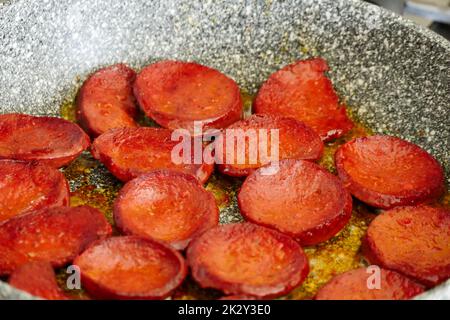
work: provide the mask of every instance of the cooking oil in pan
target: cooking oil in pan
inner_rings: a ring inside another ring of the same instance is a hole
[[[309,299],[313,297],[319,288],[337,274],[367,265],[360,253],[361,240],[371,220],[375,217],[378,212],[354,199],[353,212],[351,219],[344,229],[331,239],[323,243],[313,246],[304,248],[310,264],[310,273],[303,284],[281,299]],[[86,151],[63,171],[70,183],[71,189],[71,205],[75,206],[83,204],[90,205],[102,211],[110,223],[114,226],[112,215],[112,208],[114,200],[123,184],[113,177],[100,162],[92,158]],[[211,177],[205,186],[214,196],[220,211],[220,223],[233,223],[243,221],[237,205],[237,193],[244,179],[228,177],[216,172]],[[337,148],[344,143],[355,138],[371,135],[371,130],[364,126],[352,113],[350,108],[349,115],[355,123],[354,128],[344,136],[326,144],[324,150],[324,154],[319,163],[332,173],[336,173],[334,162],[334,154]],[[200,288],[189,276],[181,287],[173,294],[173,299],[214,299],[220,297],[221,293],[215,290],[205,289]],[[64,103],[61,107],[61,116],[70,121],[76,121],[74,100]],[[243,91],[244,116],[248,117],[251,113],[251,108],[253,97],[249,94]],[[138,121],[142,126],[157,126],[153,121],[140,114]],[[68,276],[64,270],[59,270],[58,275],[59,284],[64,288]],[[77,298],[89,298],[83,290],[71,290],[67,292]],[[450,198],[448,193],[437,205],[449,206]]]

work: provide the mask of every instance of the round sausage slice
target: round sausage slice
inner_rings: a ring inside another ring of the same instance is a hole
[[[355,197],[368,204],[375,207],[386,209],[398,206],[417,204],[437,198],[444,191],[444,175],[440,164],[424,150],[413,144],[398,138],[389,136],[373,136],[355,139],[341,146],[335,154],[335,159],[338,175],[348,189]]]
[[[360,268],[346,272],[335,277],[319,290],[315,298],[317,300],[404,300],[409,299],[423,292],[424,288],[420,285],[396,272],[384,269],[379,269],[379,274],[371,273],[365,268]]]
[[[194,158],[195,150],[191,149],[191,157],[186,156],[189,161],[175,161],[173,154],[180,154],[176,148],[181,144],[180,140],[172,141],[171,139],[172,131],[160,128],[140,127],[142,128],[123,128],[113,129],[99,136],[94,142],[91,149],[93,156],[104,164],[112,174],[122,181],[127,181],[145,173],[158,169],[170,169],[183,172],[194,175],[202,183],[206,182],[214,169],[214,163],[209,164],[203,163],[196,164]],[[191,146],[192,144],[189,136],[185,136]]]
[[[55,273],[50,263],[43,261],[31,262],[16,269],[11,275],[8,281],[10,285],[20,290],[27,292],[32,295],[49,300],[67,300],[68,298],[57,284]]]
[[[5,114],[0,116],[0,159],[33,160],[38,160],[50,166],[57,168],[67,165],[89,147],[90,143],[89,138],[80,127],[73,123],[60,118],[52,117],[41,117],[22,114]]]
[[[256,169],[270,162],[271,158],[282,159],[294,159],[317,160],[321,157],[323,150],[323,144],[320,138],[312,129],[300,122],[292,118],[282,117],[271,115],[255,115],[248,118],[237,122],[228,127],[222,135],[215,141],[216,149],[216,162],[220,171],[228,175],[235,176],[246,176]],[[218,150],[223,150],[222,154],[218,153]]]
[[[437,208],[421,205],[423,206],[402,207],[394,208],[379,215],[370,224],[363,242],[363,254],[370,263],[394,270],[413,278],[426,285],[433,286],[449,278],[450,274],[450,213],[448,209]]]
[[[303,245],[313,245],[328,240],[343,228],[350,219],[352,210],[352,200],[350,195],[345,189],[339,179],[321,167],[309,161],[288,159],[280,161],[278,172],[271,174],[265,174],[260,168],[246,178],[238,195],[238,204],[244,217],[255,223],[274,228],[293,237]]]
[[[117,64],[99,70],[90,76],[83,84],[77,96],[77,118],[82,127],[92,136],[97,136],[112,128],[127,127],[138,127],[134,119],[137,115],[137,109],[135,99],[133,93],[133,85],[136,75],[135,71],[123,64]]]
[[[239,295],[249,295],[259,297],[277,297],[287,293],[302,283],[309,271],[307,258],[299,244],[288,236],[274,230],[248,223],[238,223],[218,226],[208,230],[192,241],[187,250],[187,259],[192,271],[193,278],[203,287],[213,288],[221,290],[226,294]]]
[[[256,113],[266,113],[293,117],[298,120],[303,122],[315,130],[325,142],[341,136],[350,130],[353,126],[352,122],[348,117],[346,113],[346,107],[339,103],[339,99],[333,88],[332,82],[327,78],[324,72],[328,71],[328,66],[325,60],[318,58],[313,59],[298,61],[281,69],[270,76],[260,89],[254,101],[254,109]]]
[[[93,241],[103,238],[111,234],[112,230],[105,217],[99,210],[86,206],[78,207],[57,207],[35,211],[12,218],[0,225],[0,275],[9,274],[19,267],[29,262],[38,261],[48,261],[55,267],[60,267],[70,262]]]
[[[58,170],[47,166],[38,162],[32,162],[12,160],[0,160],[0,223],[6,220],[22,213],[28,211],[57,206],[65,206],[69,204],[69,187],[67,182],[62,173]]]
[[[213,195],[204,189],[194,177],[180,172],[165,170],[142,175],[128,182],[121,190],[114,206],[114,218],[117,226],[126,234],[132,234],[144,237],[148,237],[166,242],[176,249],[183,250],[193,237],[218,224],[219,218],[219,212]]]
[[[137,76],[134,87],[134,92],[140,106],[145,113],[163,127],[171,129],[177,129],[181,128],[189,130],[191,134],[194,133],[194,121],[201,122],[203,130],[211,128],[223,128],[240,119],[243,109],[240,91],[236,83],[230,78],[216,70],[196,63],[166,60],[158,62],[145,67]]]
[[[154,240],[141,238],[134,236],[126,236],[122,237],[114,237],[95,243],[74,260],[74,264],[80,267],[82,283],[84,287],[93,297],[107,299],[163,299],[181,284],[187,274],[187,268],[183,258],[178,252],[163,244]]]

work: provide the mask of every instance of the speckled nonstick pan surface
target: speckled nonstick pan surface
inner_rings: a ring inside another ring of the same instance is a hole
[[[330,75],[341,97],[364,123],[376,132],[396,135],[416,143],[432,153],[444,165],[448,179],[450,175],[450,43],[443,38],[374,6],[351,0],[220,1],[68,0],[47,0],[43,1],[12,1],[0,7],[0,113],[15,112],[58,115],[62,103],[74,95],[82,80],[96,68],[118,62],[124,62],[138,68],[152,61],[164,58],[194,60],[218,69],[234,78],[244,90],[253,94],[271,72],[297,59],[318,55],[327,59],[331,68]],[[423,297],[450,298],[450,281],[426,293]],[[30,298],[0,281],[0,298]]]

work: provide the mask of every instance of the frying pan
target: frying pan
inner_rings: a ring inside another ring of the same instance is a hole
[[[450,43],[439,36],[380,8],[359,1],[343,0],[319,0],[251,1],[224,0],[210,1],[69,0],[23,1],[8,1],[0,7],[0,113],[17,112],[41,115],[59,115],[61,104],[74,96],[83,79],[96,68],[118,62],[124,62],[137,68],[156,60],[166,58],[195,61],[218,69],[235,79],[243,90],[253,94],[270,73],[297,59],[319,55],[328,60],[331,69],[329,75],[342,98],[365,124],[375,131],[398,136],[418,144],[433,154],[445,167],[448,182],[450,170],[449,146],[450,142]],[[418,298],[450,299],[450,281],[427,292]],[[32,297],[11,287],[0,281],[0,298],[27,299]]]

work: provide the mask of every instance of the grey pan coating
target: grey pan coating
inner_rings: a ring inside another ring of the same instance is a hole
[[[167,58],[197,61],[218,69],[234,78],[242,87],[253,94],[271,72],[297,59],[318,55],[325,57],[329,62],[331,69],[330,75],[341,96],[364,122],[376,131],[399,136],[416,143],[432,153],[443,165],[449,179],[450,165],[449,148],[450,138],[450,43],[433,33],[379,8],[358,1],[340,0],[231,1],[227,0],[208,1],[70,0],[42,0],[38,1],[13,1],[0,7],[0,113],[15,112],[57,115],[62,102],[74,94],[82,79],[95,68],[117,62],[125,62],[137,68],[157,59]],[[450,281],[422,296],[423,298],[450,299]],[[0,281],[0,298],[30,298]]]

